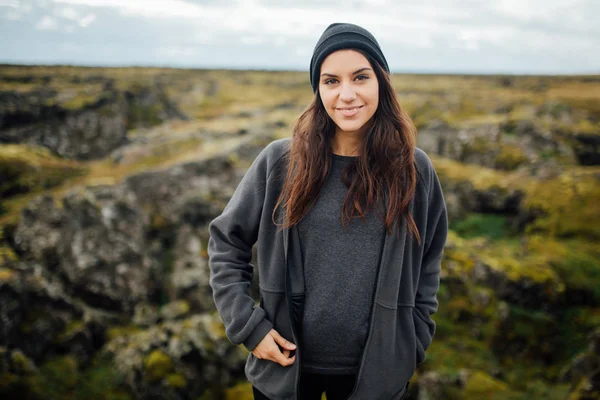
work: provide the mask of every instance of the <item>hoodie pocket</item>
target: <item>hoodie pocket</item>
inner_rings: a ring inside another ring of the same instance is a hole
[[[412,306],[405,306],[391,307],[377,303],[375,307],[375,313],[370,337],[366,344],[365,352],[357,389],[350,399],[355,400],[368,398],[375,400],[390,400],[403,391],[408,381],[413,375],[416,368],[416,337],[413,319]]]
[[[297,361],[290,366],[285,367],[276,362],[270,360],[260,359],[249,353],[245,368],[245,373],[248,381],[260,391],[271,398],[290,398],[293,396],[297,365]],[[260,303],[273,327],[280,335],[292,343],[293,339],[291,328],[290,318],[284,293],[267,292],[261,290],[261,298]]]
[[[293,337],[291,327],[291,322],[284,293],[261,291],[261,306],[265,311],[267,319],[273,324],[273,328],[282,336],[289,341],[293,343]]]

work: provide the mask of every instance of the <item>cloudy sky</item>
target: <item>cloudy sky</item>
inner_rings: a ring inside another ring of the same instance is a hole
[[[364,26],[378,39],[393,72],[548,74],[600,73],[600,0],[388,0],[326,0],[322,1],[256,0],[0,0],[0,63],[97,65],[108,66],[136,65],[186,67],[284,69],[307,70],[314,45],[325,28],[332,22],[351,22]]]

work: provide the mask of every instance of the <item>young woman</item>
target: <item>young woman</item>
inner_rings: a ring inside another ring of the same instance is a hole
[[[222,214],[211,222],[208,250],[214,300],[232,344],[242,344],[250,351],[244,371],[258,399],[320,400],[324,391],[329,400],[389,400],[402,398],[417,365],[423,362],[437,325],[430,317],[437,311],[440,265],[447,234],[446,207],[438,177],[428,156],[416,146],[416,129],[399,103],[391,83],[388,64],[375,38],[366,30],[354,24],[336,23],[329,26],[318,41],[310,64],[310,80],[315,96],[309,107],[301,114],[294,125],[292,138],[273,141],[259,154],[243,178]],[[252,245],[257,244],[260,296],[258,306],[248,294],[254,267],[251,263]]]

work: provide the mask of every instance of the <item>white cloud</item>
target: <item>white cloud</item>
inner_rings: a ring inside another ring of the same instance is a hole
[[[54,30],[58,29],[58,23],[56,19],[51,16],[44,16],[36,25],[36,29],[39,30]]]
[[[54,10],[54,14],[55,16],[74,21],[79,19],[79,14],[74,8],[68,7],[62,7]]]
[[[84,16],[81,15],[80,12],[71,7],[62,7],[54,10],[54,15],[63,19],[74,22],[81,28],[85,28],[91,24],[96,18],[96,15],[92,13],[88,13]],[[70,33],[75,29],[75,25],[69,25],[64,31]]]
[[[91,24],[96,18],[95,14],[89,13],[91,14],[88,14],[84,17],[80,19],[79,19],[78,23],[80,27],[85,28]]]
[[[408,65],[418,65],[420,56],[431,66],[439,58],[455,55],[457,64],[465,65],[467,57],[489,59],[489,54],[497,54],[498,59],[534,59],[532,53],[544,60],[556,60],[557,65],[569,65],[565,60],[573,58],[572,64],[600,65],[600,28],[595,17],[600,11],[600,3],[596,0],[497,0],[491,3],[474,0],[431,0],[416,2],[409,0],[347,0],[343,7],[335,0],[227,0],[0,0],[0,19],[27,20],[24,14],[34,6],[38,14],[47,16],[38,21],[36,28],[42,30],[58,29],[71,34],[98,22],[99,15],[107,30],[94,32],[94,40],[102,40],[102,34],[124,38],[110,42],[115,48],[135,46],[137,40],[158,40],[160,50],[148,51],[141,45],[139,59],[143,59],[143,52],[162,55],[169,61],[189,57],[205,45],[223,45],[245,53],[250,61],[259,52],[279,52],[293,60],[310,57],[316,40],[330,23],[338,21],[352,22],[363,26],[372,32],[393,64]],[[227,56],[214,54],[217,59],[227,61]],[[45,12],[40,8],[47,5],[51,6]],[[113,54],[131,54],[120,50]]]
[[[201,6],[180,0],[168,0],[163,1],[157,0],[129,0],[125,1],[117,0],[54,0],[55,3],[94,7],[114,8],[127,15],[140,15],[150,17],[171,17],[175,16],[184,17],[190,17],[197,16],[204,10]]]
[[[4,12],[4,11],[0,14],[3,19],[14,21],[18,21],[24,19],[25,15],[31,12],[32,8],[31,4],[21,2],[16,0],[0,0],[0,7],[6,7],[11,10]]]

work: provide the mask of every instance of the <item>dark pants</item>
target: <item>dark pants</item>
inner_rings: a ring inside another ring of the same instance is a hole
[[[300,376],[299,400],[321,400],[323,392],[325,392],[328,400],[346,400],[353,391],[356,379],[356,375],[322,375],[302,372]],[[270,400],[265,395],[253,387],[254,400]]]

